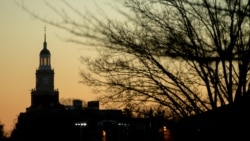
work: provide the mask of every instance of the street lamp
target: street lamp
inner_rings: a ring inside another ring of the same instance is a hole
[[[81,127],[80,128],[80,141],[82,141],[82,128],[85,128],[87,126],[87,122],[78,122],[74,124],[76,125],[75,126]]]

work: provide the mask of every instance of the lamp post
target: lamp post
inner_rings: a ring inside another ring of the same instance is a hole
[[[75,126],[81,127],[80,128],[80,141],[82,141],[82,128],[86,127],[87,126],[87,122],[78,122],[74,124],[76,125]]]

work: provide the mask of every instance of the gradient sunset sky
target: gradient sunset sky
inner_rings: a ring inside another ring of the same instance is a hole
[[[13,128],[19,114],[26,111],[26,108],[30,106],[31,100],[30,96],[31,89],[35,88],[35,73],[39,63],[39,54],[43,46],[44,36],[44,27],[46,24],[46,33],[48,48],[51,53],[51,64],[55,71],[54,82],[55,89],[58,88],[60,98],[78,98],[86,101],[95,100],[95,96],[87,86],[79,83],[81,79],[79,73],[82,66],[79,60],[81,55],[88,55],[90,56],[95,53],[95,49],[88,47],[66,42],[60,38],[64,38],[71,37],[71,35],[62,30],[42,22],[34,18],[23,10],[21,7],[17,6],[16,2],[23,2],[29,9],[42,16],[51,19],[56,18],[43,0],[0,0],[0,15],[1,19],[0,34],[1,45],[0,57],[1,55],[0,64],[1,67],[0,72],[0,79],[1,77],[0,86],[0,122],[5,125],[5,130],[9,131]],[[69,3],[79,9],[84,9],[95,10],[96,8],[93,0],[68,0]],[[60,0],[55,0],[50,2],[55,7],[60,9],[64,6]],[[95,0],[98,5],[102,6],[104,0]]]

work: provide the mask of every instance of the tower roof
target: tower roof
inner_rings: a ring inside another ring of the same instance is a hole
[[[46,48],[44,48],[40,51],[40,55],[50,55],[50,51]]]
[[[44,35],[44,39],[43,48],[40,52],[40,55],[50,55],[50,52],[47,48],[46,35],[46,27],[44,27],[44,33],[45,31]]]

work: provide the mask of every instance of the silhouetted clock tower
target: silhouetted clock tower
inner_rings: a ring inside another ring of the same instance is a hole
[[[39,61],[39,67],[36,71],[36,88],[31,90],[31,106],[27,109],[30,110],[38,109],[51,108],[60,107],[61,105],[59,102],[59,94],[58,90],[55,90],[54,87],[54,71],[51,67],[51,56],[50,52],[47,47],[46,36],[46,28],[45,30],[44,39],[43,48],[40,52]]]

